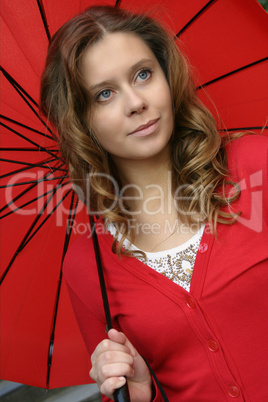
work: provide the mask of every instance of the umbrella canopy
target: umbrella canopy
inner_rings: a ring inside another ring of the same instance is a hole
[[[39,84],[50,38],[63,23],[93,3],[98,5],[103,2],[86,0],[76,2],[69,0],[29,0],[25,3],[18,0],[1,0],[1,90],[1,135],[0,144],[1,158],[0,187],[1,191],[0,214],[2,231],[0,279],[1,293],[0,339],[1,345],[0,378],[32,385],[49,388],[86,383],[90,381],[89,376],[90,362],[73,313],[65,284],[62,280],[62,262],[69,244],[88,229],[89,221],[85,208],[73,191],[69,182],[67,169],[60,157],[50,128],[38,113]],[[267,102],[268,84],[267,69],[268,59],[267,54],[268,18],[266,13],[256,0],[158,0],[124,0],[120,1],[106,1],[107,4],[135,11],[150,11],[165,24],[170,26],[179,45],[188,58],[193,69],[200,99],[208,106],[219,123],[219,130],[239,130],[248,129],[267,132]]]

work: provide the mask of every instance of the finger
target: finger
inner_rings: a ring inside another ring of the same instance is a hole
[[[108,350],[110,351],[106,351],[99,355],[97,359],[92,366],[90,373],[91,378],[96,382],[101,383],[106,380],[107,377],[112,376],[126,375],[131,376],[135,372],[130,368],[133,364],[134,358],[130,353],[126,353],[119,351],[114,351]],[[122,364],[127,365],[128,369],[126,370],[117,372],[116,369],[118,364]]]
[[[132,366],[133,362],[133,358],[132,355],[120,352],[114,352],[108,351],[110,352],[105,352],[98,357],[100,358],[97,359],[92,367],[92,372],[91,374],[96,377],[99,378],[99,372],[101,372],[103,367],[110,367],[116,364],[126,364],[130,366]],[[116,375],[122,375],[125,373],[121,373],[117,374],[113,372],[109,376]]]
[[[127,353],[119,351],[114,351],[108,350],[110,351],[106,351],[100,355],[95,363],[95,367],[117,363],[125,363],[131,365],[133,364],[133,356],[129,353]]]
[[[113,341],[109,339],[105,339],[99,343],[91,356],[91,360],[92,364],[94,364],[101,354],[107,351],[120,351],[124,353],[130,353],[130,352],[129,348],[125,345],[119,342]]]
[[[115,364],[111,364],[105,365],[100,367],[100,369],[97,374],[96,382],[99,384],[102,384],[110,378],[121,377],[125,377],[132,378],[134,375],[134,371],[132,367],[127,363],[113,363]]]
[[[111,340],[115,341],[120,342],[129,349],[130,353],[133,358],[133,364],[130,365],[133,369],[135,373],[135,381],[139,382],[140,381],[146,381],[150,382],[151,380],[151,376],[149,370],[142,357],[124,334],[113,329],[108,332],[108,335]]]
[[[123,346],[127,347],[129,351],[133,357],[136,357],[138,354],[137,350],[135,348],[128,339],[123,333],[118,331],[114,329],[110,329],[108,333],[108,336],[110,340],[122,345]]]
[[[111,399],[113,399],[113,394],[115,390],[123,386],[126,382],[126,378],[121,376],[120,377],[116,377],[107,379],[99,388],[101,393]]]
[[[123,345],[127,342],[127,337],[123,334],[125,333],[120,332],[113,328],[108,331],[108,336],[110,340]]]

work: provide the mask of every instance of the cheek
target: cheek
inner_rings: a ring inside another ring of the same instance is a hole
[[[172,114],[172,103],[170,89],[167,82],[165,80],[164,84],[163,82],[159,84],[151,94],[151,98],[154,103],[159,108],[169,114]]]
[[[92,121],[93,122],[92,126],[95,132],[100,134],[98,135],[104,135],[104,133],[111,132],[118,129],[122,123],[122,119],[119,114],[118,112],[118,108],[110,106],[110,107],[107,105],[102,108],[94,114],[94,117]]]
[[[165,102],[163,102],[166,106],[166,107],[170,109],[170,112],[172,112],[172,99],[170,89],[168,85],[167,83],[163,91],[163,101]]]
[[[93,116],[92,117],[91,124],[92,130],[94,134],[97,139],[101,138],[106,135],[105,134],[107,130],[108,124],[109,126],[109,121],[106,119],[110,117],[107,114],[107,117],[103,111],[98,111],[100,112],[95,112]]]
[[[109,147],[116,143],[116,135],[119,131],[120,127],[122,127],[115,115],[111,110],[108,111],[109,107],[106,110],[99,113],[95,113],[94,117],[92,120],[92,131],[94,136],[99,143],[106,151],[110,152],[111,150],[106,148],[108,143]]]

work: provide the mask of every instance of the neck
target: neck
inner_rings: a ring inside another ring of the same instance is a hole
[[[120,179],[122,184],[122,194],[125,199],[127,204],[131,211],[144,211],[144,206],[147,206],[146,210],[150,213],[159,209],[165,209],[164,205],[167,205],[167,200],[172,199],[171,170],[171,164],[169,147],[166,150],[153,158],[144,160],[113,160],[118,170]]]

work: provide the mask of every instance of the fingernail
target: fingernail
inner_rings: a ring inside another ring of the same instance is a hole
[[[124,377],[119,377],[119,380],[116,384],[116,388],[118,388],[124,385],[126,380]]]

